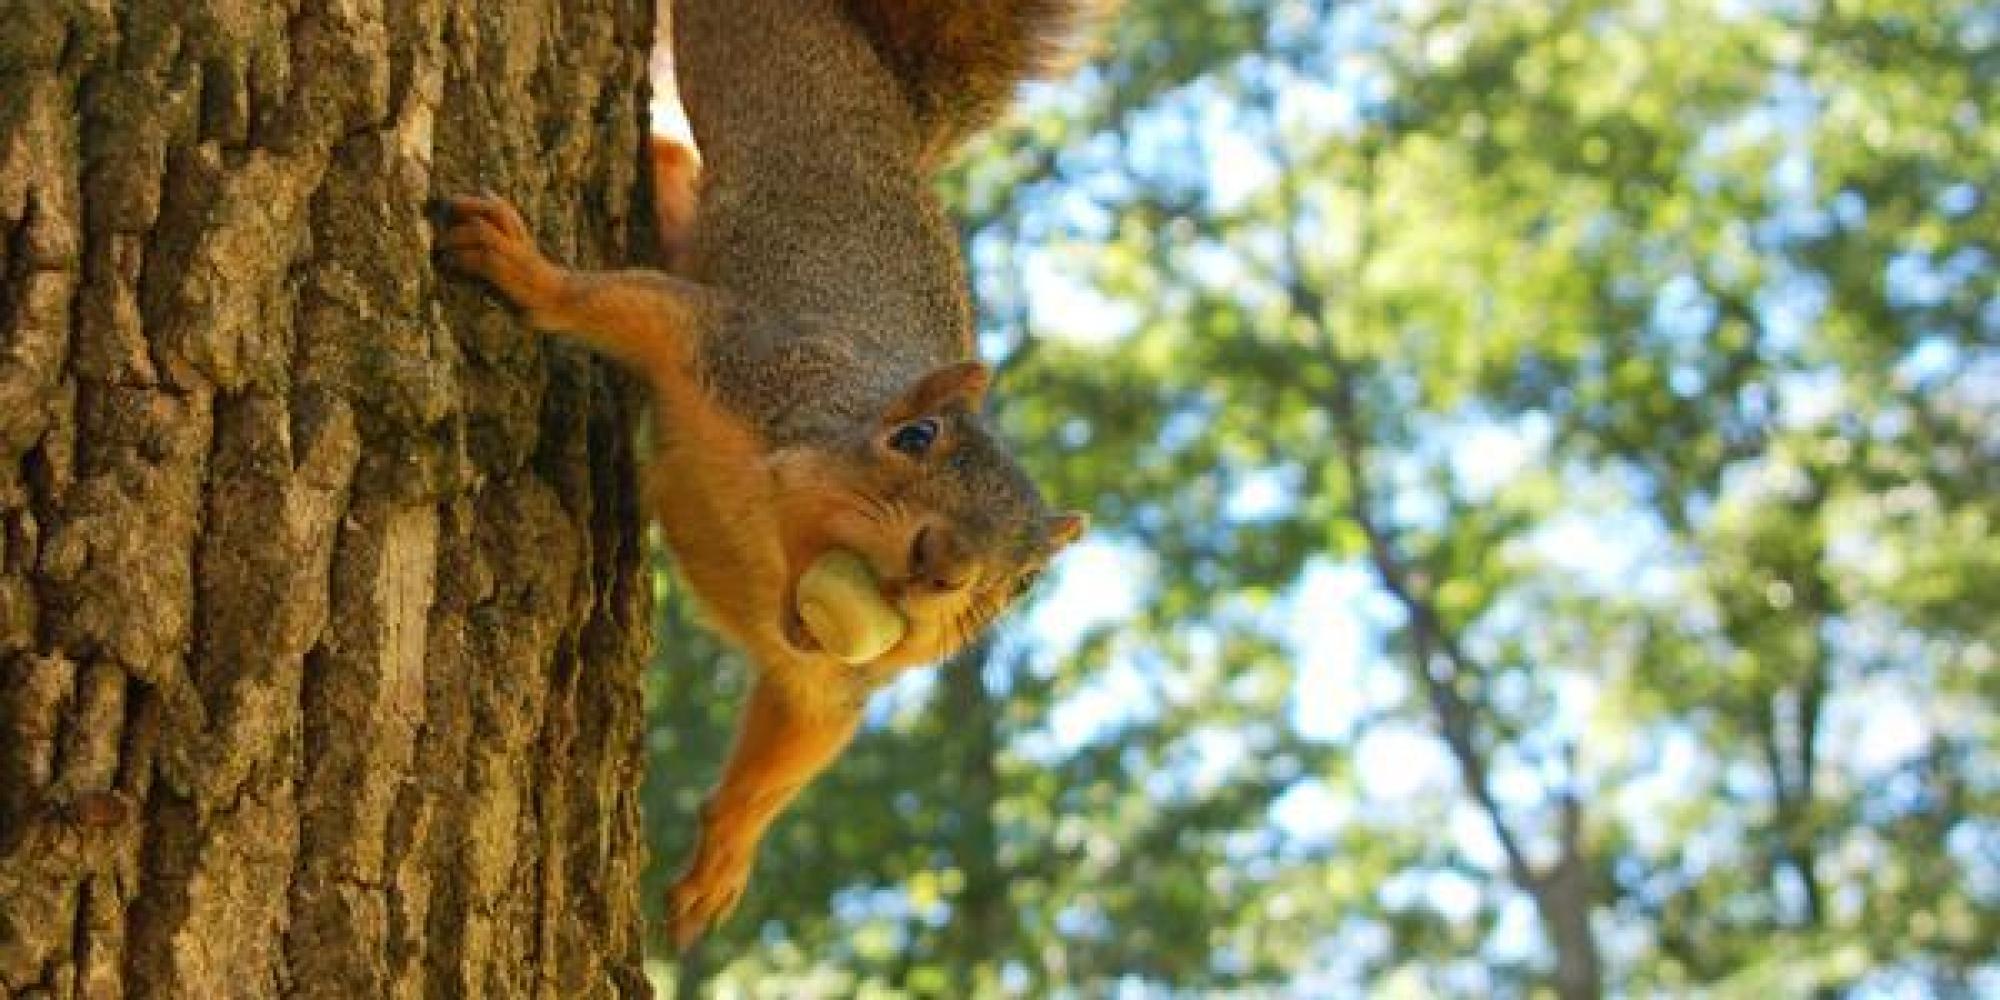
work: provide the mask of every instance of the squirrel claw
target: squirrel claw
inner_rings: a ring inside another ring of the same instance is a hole
[[[507,200],[488,194],[473,196],[457,196],[447,199],[451,222],[462,226],[482,221],[508,240],[525,241],[529,239],[529,229],[516,209]]]
[[[423,212],[426,218],[435,226],[441,227],[448,226],[452,220],[452,209],[447,198],[432,196],[424,202]]]
[[[668,892],[667,932],[676,948],[683,952],[734,911],[745,889],[748,872],[742,869],[727,871],[708,869],[698,871],[692,870],[681,877]]]

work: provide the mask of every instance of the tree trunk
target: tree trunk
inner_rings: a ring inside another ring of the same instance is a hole
[[[5,4],[0,39],[0,993],[54,996],[589,996],[644,993],[637,883],[643,855],[637,806],[647,614],[630,442],[637,392],[598,361],[541,339],[470,283],[434,271],[424,206],[429,196],[486,187],[516,199],[553,255],[591,265],[623,260],[632,219],[651,3],[637,0],[520,5],[444,0],[277,3],[272,0],[45,0]]]

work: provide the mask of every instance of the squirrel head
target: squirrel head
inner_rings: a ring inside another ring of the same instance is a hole
[[[903,640],[870,665],[883,671],[937,661],[961,649],[1025,592],[1053,557],[1086,529],[1086,514],[1050,510],[1029,478],[978,416],[991,371],[978,361],[945,364],[914,380],[849,435],[781,448],[770,460],[787,571],[785,639],[803,655],[819,653],[795,616],[797,578],[824,552],[837,547],[853,550],[869,562],[888,602],[902,612],[910,626]]]

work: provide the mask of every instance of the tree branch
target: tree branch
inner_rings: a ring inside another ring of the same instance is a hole
[[[1563,796],[1559,856],[1546,871],[1538,871],[1528,858],[1520,836],[1493,793],[1490,758],[1478,740],[1478,710],[1459,687],[1459,680],[1483,677],[1486,673],[1463,646],[1461,636],[1438,614],[1430,582],[1411,570],[1399,551],[1394,532],[1375,505],[1359,399],[1360,367],[1341,347],[1327,315],[1327,297],[1306,278],[1308,270],[1295,226],[1280,227],[1288,276],[1282,281],[1290,308],[1308,320],[1317,337],[1318,356],[1333,374],[1332,385],[1319,394],[1319,404],[1333,416],[1341,463],[1349,484],[1351,517],[1366,538],[1370,562],[1382,584],[1406,611],[1411,631],[1414,668],[1468,792],[1488,820],[1505,856],[1510,879],[1533,899],[1556,952],[1555,987],[1564,998],[1597,997],[1601,990],[1601,965],[1589,923],[1590,897],[1581,834],[1581,805],[1573,794]],[[1380,147],[1364,138],[1359,183],[1363,204],[1348,287],[1358,291],[1376,240],[1373,205]],[[1280,141],[1275,144],[1281,183],[1288,204],[1298,204],[1294,178],[1298,176]],[[1349,295],[1357,326],[1364,322],[1360,295]]]

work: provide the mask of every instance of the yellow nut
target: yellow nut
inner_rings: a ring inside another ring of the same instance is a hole
[[[846,549],[832,549],[818,557],[797,582],[797,611],[805,627],[826,652],[847,663],[864,663],[881,656],[900,641],[908,628],[904,617],[884,599],[868,563],[859,555]]]

